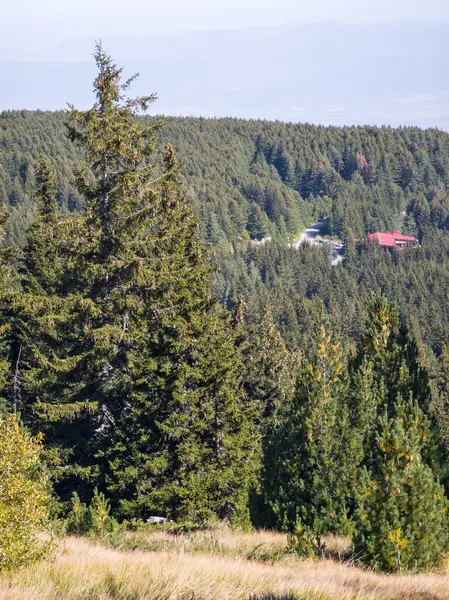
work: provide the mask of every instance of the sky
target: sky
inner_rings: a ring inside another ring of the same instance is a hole
[[[137,19],[139,13],[173,16],[176,11],[183,14],[192,13],[198,17],[189,22],[190,27],[195,19],[197,28],[210,27],[212,23],[220,25],[219,18],[224,14],[229,14],[228,24],[238,26],[239,17],[243,17],[245,26],[250,25],[255,18],[268,25],[274,20],[279,21],[293,18],[297,21],[339,20],[346,21],[368,21],[400,19],[420,19],[437,20],[449,18],[449,6],[447,0],[284,0],[94,0],[63,0],[14,0],[0,0],[0,5],[2,16],[43,18],[41,16],[88,14],[98,13],[116,15],[134,12]]]
[[[236,29],[321,21],[339,21],[348,23],[416,19],[435,21],[449,21],[449,0],[94,0],[0,0],[0,38],[2,42],[0,49],[4,52],[9,49],[19,54],[39,43],[58,42],[67,39],[91,36],[143,35],[183,31],[218,29]]]
[[[119,63],[142,74],[141,83],[159,91],[162,109],[173,114],[233,115],[289,119],[308,118],[315,122],[371,122],[392,123],[413,122],[449,126],[449,90],[441,73],[446,73],[449,62],[449,0],[0,0],[0,108],[62,108],[68,99],[85,107],[92,99],[78,91],[89,87],[94,71],[92,56],[93,40],[103,39],[106,47]],[[317,22],[346,23],[351,27],[321,25],[304,28],[292,26]],[[340,69],[334,69],[328,55],[329,47],[338,52]],[[401,25],[352,27],[360,23],[389,23],[401,21]],[[251,44],[257,44],[257,56],[264,55],[264,63],[251,62],[254,53]],[[267,54],[266,39],[270,39],[274,49]],[[321,112],[306,113],[321,102]],[[258,106],[259,98],[266,98],[266,106]],[[248,73],[254,74],[254,80],[248,81]],[[308,86],[302,84],[307,72]],[[368,72],[366,82],[358,81]],[[228,33],[218,35],[217,29]]]
[[[333,21],[349,23],[409,20],[449,21],[449,0],[443,0],[11,0],[0,0],[0,60],[33,60],[43,48],[55,47],[63,41],[84,38],[106,38],[112,36],[140,37],[149,35],[195,31],[230,29],[241,29],[323,21]]]

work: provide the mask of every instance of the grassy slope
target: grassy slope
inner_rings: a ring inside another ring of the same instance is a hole
[[[54,562],[46,562],[0,578],[0,600],[237,600],[335,600],[346,599],[383,600],[392,599],[431,600],[449,599],[449,573],[409,576],[382,576],[331,560],[303,561],[285,555],[285,537],[278,534],[264,533],[242,534],[223,531],[173,537],[165,533],[144,533],[123,535],[116,548],[100,545],[86,539],[69,538],[61,543]],[[247,560],[250,555],[257,556],[257,549],[278,557],[277,561]],[[130,547],[151,548],[155,550],[129,550]]]

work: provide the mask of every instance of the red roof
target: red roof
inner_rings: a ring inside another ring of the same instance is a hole
[[[392,233],[388,232],[383,233],[379,232],[374,233],[367,235],[371,243],[377,243],[383,247],[389,247],[393,248],[398,243],[407,243],[409,242],[414,243],[417,241],[415,237],[411,236],[402,235],[401,232],[396,231]]]

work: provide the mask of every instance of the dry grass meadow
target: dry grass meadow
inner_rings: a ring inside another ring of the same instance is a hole
[[[285,536],[268,532],[252,533],[237,533],[225,529],[188,535],[172,535],[162,532],[145,532],[124,534],[111,545],[80,538],[67,538],[61,541],[54,559],[17,572],[0,576],[0,600],[283,600],[336,600],[344,599],[384,600],[395,599],[430,600],[449,599],[449,570],[427,575],[392,576],[378,575],[337,560],[301,561],[285,552],[286,542]],[[339,545],[344,551],[344,541],[332,540],[337,552]]]

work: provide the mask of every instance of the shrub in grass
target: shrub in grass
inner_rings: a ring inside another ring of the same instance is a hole
[[[11,415],[0,420],[0,570],[8,570],[34,562],[48,554],[51,548],[51,541],[42,536],[42,529],[47,524],[50,499],[50,490],[48,476],[41,463],[41,438],[33,438],[20,428],[16,415]]]

